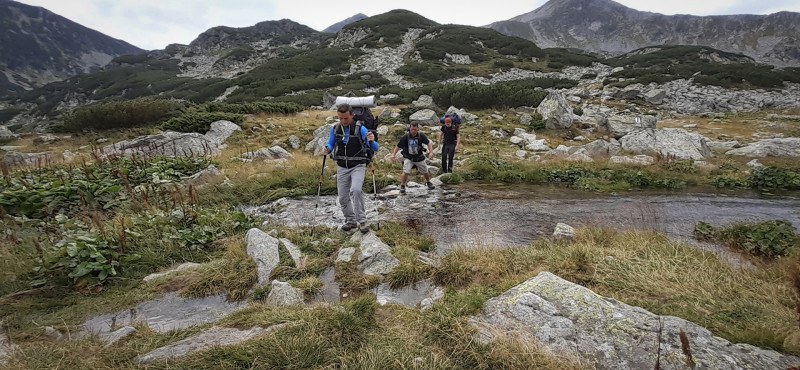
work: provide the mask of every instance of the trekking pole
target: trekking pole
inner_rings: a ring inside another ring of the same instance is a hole
[[[375,206],[377,225],[377,230],[380,231],[380,221],[379,217],[377,192],[375,176],[375,171],[374,162],[371,162],[372,178],[373,182],[374,196]]]
[[[318,186],[318,190],[315,204],[314,219],[312,223],[311,236],[313,237],[314,233],[314,229],[316,224],[318,204],[319,204],[319,199],[321,190],[321,186],[323,181],[324,171],[327,155],[322,157],[324,158],[323,159],[322,168],[319,180]]]

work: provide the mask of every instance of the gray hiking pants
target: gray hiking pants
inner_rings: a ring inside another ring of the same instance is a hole
[[[362,164],[352,168],[345,168],[337,165],[337,182],[338,200],[342,210],[345,219],[345,223],[366,223],[364,196],[362,188],[365,177],[366,164]]]

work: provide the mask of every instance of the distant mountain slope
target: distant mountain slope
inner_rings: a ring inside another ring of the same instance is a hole
[[[708,46],[724,51],[745,54],[760,62],[781,66],[800,66],[800,13],[782,12],[769,15],[737,15],[715,16],[667,15],[637,11],[610,0],[551,0],[536,10],[504,21],[492,23],[489,27],[507,35],[516,36],[533,41],[542,48],[555,47],[576,48],[606,56],[614,56],[647,46],[660,45],[691,45]]]
[[[0,90],[0,94],[41,86],[47,83],[65,79],[76,74],[92,72],[104,66],[116,56],[144,52],[134,46],[78,24],[40,7],[31,6],[8,0],[0,0]]]
[[[342,21],[336,23],[321,31],[324,33],[338,33],[345,26],[351,23],[367,18],[367,16],[361,13],[359,13]]]

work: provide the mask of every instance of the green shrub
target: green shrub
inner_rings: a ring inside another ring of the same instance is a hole
[[[744,189],[753,187],[748,179],[744,179],[734,176],[723,175],[715,177],[711,184],[718,188]]]
[[[149,125],[153,125],[180,114],[184,107],[182,103],[176,101],[163,99],[142,98],[126,101],[114,101],[94,104],[76,109],[65,115],[61,128],[68,132],[78,132],[84,129],[97,129],[101,130]]]
[[[680,173],[694,173],[698,170],[694,163],[694,160],[677,160],[675,161],[668,162],[666,166],[667,170]]]
[[[297,103],[283,102],[269,102],[259,101],[261,102],[244,103],[240,104],[224,103],[220,103],[216,102],[212,103],[207,103],[201,106],[201,109],[207,112],[216,112],[242,114],[256,114],[260,113],[273,114],[293,114],[301,111],[305,108]]]
[[[764,166],[753,170],[749,179],[750,184],[756,188],[796,190],[800,189],[800,170],[796,169],[768,166]]]
[[[180,116],[176,117],[170,119],[161,126],[163,130],[170,130],[184,132],[194,132],[204,134],[210,129],[211,123],[220,120],[227,120],[239,124],[245,121],[245,116],[241,114],[228,113],[191,112],[193,113],[186,113]]]
[[[706,222],[700,222],[695,225],[694,235],[699,240],[712,240],[721,242],[730,247],[746,251],[755,255],[773,258],[787,255],[790,249],[797,248],[800,241],[800,237],[796,234],[796,230],[789,221],[775,220],[757,223],[744,223],[736,224],[726,228],[715,228]]]

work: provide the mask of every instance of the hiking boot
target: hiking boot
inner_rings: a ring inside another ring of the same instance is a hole
[[[366,223],[361,223],[359,226],[359,231],[360,229],[361,233],[367,233],[370,231],[370,227],[368,223],[364,222]]]
[[[345,223],[341,228],[342,231],[350,231],[356,228],[357,226],[357,224],[348,222],[349,223]]]
[[[432,190],[436,187],[429,181],[427,182],[426,183],[426,184],[429,190]]]
[[[406,192],[406,187],[405,185],[401,185],[400,188],[400,192],[401,194],[405,194]]]

